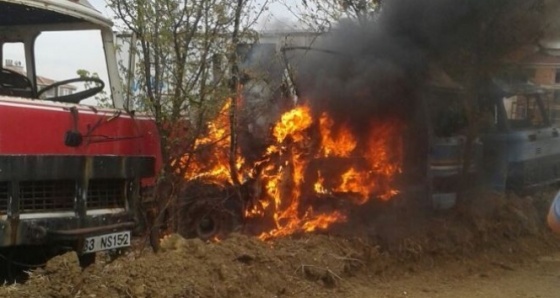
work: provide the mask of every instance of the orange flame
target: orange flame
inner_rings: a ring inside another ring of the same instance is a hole
[[[303,131],[313,124],[313,120],[311,116],[309,107],[303,106],[291,110],[282,115],[280,120],[275,126],[273,130],[273,134],[276,139],[277,143],[282,143],[288,136],[292,137],[294,142],[299,142],[303,141],[304,137]],[[272,146],[273,149],[276,146]]]
[[[335,130],[336,125],[326,112],[319,117],[318,126],[320,137],[320,148],[316,154],[312,154],[312,134],[309,130],[315,121],[306,105],[294,109],[284,114],[273,130],[276,142],[267,149],[267,154],[279,154],[281,163],[269,167],[267,172],[261,176],[266,183],[266,192],[268,196],[260,201],[272,200],[274,204],[266,205],[273,209],[274,229],[260,235],[261,240],[301,232],[309,232],[327,228],[334,223],[346,221],[346,215],[337,210],[329,212],[316,213],[312,206],[303,205],[303,201],[307,199],[301,195],[306,185],[312,185],[314,195],[341,193],[353,194],[353,203],[360,205],[365,203],[374,195],[386,201],[399,192],[391,187],[391,182],[402,166],[402,143],[400,139],[401,125],[395,121],[371,126],[362,150],[358,147],[359,140],[348,127],[342,125]],[[351,163],[350,167],[338,174],[338,177],[323,177],[320,170],[315,181],[305,181],[312,158],[345,158],[349,160],[363,160],[365,166],[359,167]],[[288,145],[285,140],[292,140]]]
[[[322,145],[322,155],[326,157],[331,156],[337,156],[346,157],[350,155],[355,148],[357,144],[356,140],[350,131],[346,126],[342,126],[338,132],[333,132],[334,122],[328,115],[327,113],[323,113],[319,120],[319,127],[321,135]]]
[[[245,217],[269,219],[273,225],[269,230],[260,234],[259,238],[264,240],[301,232],[305,233],[326,229],[333,224],[347,221],[347,214],[342,210],[333,210],[317,207],[319,200],[314,199],[322,196],[331,199],[350,198],[350,203],[357,205],[366,204],[372,197],[387,201],[399,193],[393,186],[394,178],[401,172],[403,151],[402,136],[403,125],[397,120],[387,119],[382,121],[376,120],[358,136],[347,126],[342,123],[336,123],[326,111],[315,120],[309,107],[304,104],[284,113],[272,129],[273,142],[269,145],[262,159],[254,165],[244,165],[243,159],[239,159],[238,164],[240,175],[257,179],[262,183],[262,195],[256,198],[256,203],[245,210]],[[206,145],[215,144],[208,154],[211,158],[207,160],[192,162],[191,171],[187,174],[189,179],[200,177],[223,183],[231,183],[228,159],[229,149],[229,125],[227,116],[230,106],[229,101],[222,109],[217,118],[208,125],[208,135],[196,142],[196,147],[201,149]]]
[[[184,156],[181,160],[181,164],[189,170],[185,173],[185,178],[190,180],[201,179],[219,184],[232,183],[229,162],[230,135],[229,112],[231,108],[231,99],[228,99],[218,113],[216,118],[207,124],[206,129],[206,134],[195,141],[193,152],[197,153],[189,156]],[[236,161],[237,168],[240,169],[245,163],[244,159],[238,154]]]

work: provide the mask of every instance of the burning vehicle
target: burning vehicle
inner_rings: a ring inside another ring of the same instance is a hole
[[[214,130],[213,127],[222,127],[227,121],[227,104],[215,121],[209,124],[210,132],[207,139],[200,141],[216,144],[214,152],[206,155],[210,159],[190,160],[192,172],[186,173],[193,183],[213,184],[217,190],[212,195],[195,200],[184,216],[190,223],[184,226],[194,227],[194,235],[206,239],[214,237],[228,230],[227,223],[238,220],[259,222],[259,232],[253,231],[262,239],[291,234],[297,232],[309,232],[325,228],[331,224],[346,221],[346,215],[342,212],[346,207],[363,205],[374,196],[388,201],[399,192],[393,184],[402,169],[403,160],[401,131],[403,126],[398,119],[387,119],[382,123],[375,122],[370,125],[367,138],[361,139],[345,127],[335,129],[335,124],[327,113],[315,116],[306,104],[295,107],[283,114],[272,130],[273,139],[260,160],[251,165],[240,157],[237,164],[244,185],[238,194],[231,188],[232,182],[229,176],[227,155],[228,151],[227,140],[223,141],[224,130]],[[219,205],[232,200],[241,201],[229,216]],[[187,192],[202,194],[196,187],[192,187]]]
[[[321,93],[322,97],[305,90],[311,83],[292,82],[302,91],[294,102],[292,94],[285,93],[285,84],[278,80],[273,84],[259,78],[245,84],[245,88],[261,90],[275,86],[281,95],[266,97],[266,108],[258,114],[258,96],[248,89],[239,100],[243,104],[252,105],[250,117],[254,122],[238,129],[250,131],[244,136],[249,144],[267,144],[261,149],[241,146],[237,159],[237,171],[243,184],[238,192],[233,190],[228,168],[229,141],[223,137],[229,135],[228,118],[229,105],[225,105],[216,119],[208,124],[208,134],[199,144],[216,144],[206,159],[190,159],[192,167],[185,178],[197,184],[202,181],[211,182],[215,190],[205,198],[203,194],[196,200],[195,207],[186,209],[184,217],[190,230],[182,234],[207,239],[219,237],[232,230],[231,223],[236,223],[262,239],[320,230],[349,221],[357,209],[367,209],[366,205],[396,205],[400,202],[428,210],[453,208],[466,179],[469,187],[484,187],[501,192],[526,192],[535,187],[556,182],[560,179],[555,170],[560,153],[557,144],[558,133],[547,118],[542,89],[527,83],[493,79],[481,93],[477,114],[480,122],[480,132],[469,146],[467,142],[468,119],[465,111],[463,87],[454,81],[441,69],[429,67],[427,83],[418,88],[403,81],[389,82],[403,87],[399,90],[356,90],[348,96],[366,98],[377,92],[387,92],[392,101],[375,102],[375,108],[362,118],[359,106],[328,106],[329,94]],[[339,56],[327,61],[342,64],[349,58]],[[224,202],[239,201],[227,207],[222,209]],[[394,100],[405,98],[406,107]],[[323,55],[334,56],[331,52],[323,51]],[[276,50],[271,46],[258,49]],[[256,134],[254,127],[261,125]],[[262,131],[269,131],[265,138]]]
[[[248,76],[244,82],[242,96],[237,104],[251,111],[249,118],[241,114],[239,144],[236,163],[238,178],[242,183],[237,190],[231,178],[229,168],[229,121],[230,99],[223,107],[216,118],[207,124],[207,134],[198,140],[195,149],[210,145],[204,153],[197,156],[186,156],[182,162],[188,163],[188,170],[185,175],[189,186],[184,191],[187,202],[182,214],[184,231],[179,232],[186,237],[199,237],[205,239],[219,238],[237,227],[264,240],[292,234],[317,231],[348,220],[348,212],[375,200],[388,203],[401,193],[401,187],[415,175],[426,177],[426,158],[423,165],[414,159],[421,155],[426,156],[428,147],[415,147],[415,154],[405,154],[409,140],[426,140],[418,130],[418,126],[408,125],[400,110],[371,118],[357,130],[352,122],[337,121],[336,115],[327,110],[317,111],[309,100],[304,95],[297,99],[288,92],[290,83],[282,80],[284,68],[275,67],[267,72],[274,80]],[[256,46],[252,49],[260,52],[246,57],[272,57],[262,51],[274,51],[274,47],[268,46],[260,47]],[[420,122],[421,114],[414,111],[409,119]],[[249,65],[248,74],[260,73],[251,66],[259,63],[245,63]],[[254,90],[267,90],[268,97]]]
[[[1,69],[0,78],[0,254],[8,267],[23,263],[37,264],[57,254],[70,250],[76,251],[83,267],[95,262],[95,252],[128,247],[131,243],[131,230],[136,227],[135,208],[143,189],[154,183],[155,168],[159,160],[159,138],[154,122],[147,117],[135,115],[126,109],[117,68],[113,41],[112,22],[104,17],[85,0],[73,1],[60,0],[16,1],[0,1],[0,40],[3,46],[0,57],[6,57],[6,44],[18,42],[25,57],[25,70]],[[90,30],[98,33],[105,55],[109,78],[110,94],[114,108],[96,108],[79,103],[103,91],[106,82],[94,77],[77,78],[54,83],[39,89],[37,69],[42,57],[36,50],[35,42],[41,34],[71,32],[76,30]],[[53,92],[54,96],[45,99],[42,95],[71,83],[90,83],[90,87],[71,94]]]

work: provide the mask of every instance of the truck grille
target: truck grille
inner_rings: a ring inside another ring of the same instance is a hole
[[[73,211],[75,207],[75,198],[77,195],[76,181],[70,180],[52,180],[47,181],[25,181],[19,183],[20,200],[19,201],[20,212],[24,213],[39,212]],[[126,200],[126,180],[120,179],[102,179],[98,180],[90,180],[88,187],[87,200],[87,209],[101,209],[124,208]],[[0,183],[0,210],[7,210],[7,205],[9,194],[8,183],[4,184]]]
[[[92,180],[89,182],[87,206],[88,209],[120,208],[125,208],[126,188],[126,180],[104,179],[100,179],[98,180]]]
[[[76,192],[76,186],[75,181],[69,180],[55,180],[51,181],[24,181],[19,183],[20,198],[19,207],[21,212],[50,211],[70,211],[74,209],[74,203]]]
[[[9,182],[0,182],[0,213],[3,213],[7,211],[9,198],[9,190],[8,185],[9,187]]]

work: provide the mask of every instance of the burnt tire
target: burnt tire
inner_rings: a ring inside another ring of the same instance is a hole
[[[216,209],[206,214],[200,215],[194,222],[194,231],[195,237],[205,241],[215,239],[222,239],[226,237],[234,230],[235,224],[234,215],[233,217],[232,213],[224,209]]]
[[[195,221],[195,232],[197,237],[203,240],[209,240],[213,238],[218,237],[221,233],[222,228],[222,224],[218,217],[215,213],[211,213],[200,217]]]

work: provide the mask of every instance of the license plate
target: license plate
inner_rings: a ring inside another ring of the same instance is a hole
[[[123,231],[120,232],[102,235],[97,236],[89,237],[85,239],[82,253],[89,253],[106,250],[118,248],[126,247],[130,246],[131,238],[130,231]]]

